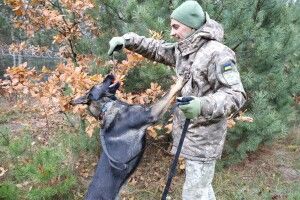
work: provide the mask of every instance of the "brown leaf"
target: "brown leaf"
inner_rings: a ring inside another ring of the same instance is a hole
[[[4,176],[5,174],[8,170],[6,170],[2,167],[0,167],[0,177]]]
[[[166,133],[168,133],[168,134],[172,132],[173,126],[173,124],[171,123],[168,124],[164,127],[167,129]]]
[[[227,127],[229,128],[233,128],[235,126],[236,122],[231,118],[227,119]]]
[[[157,133],[154,127],[152,126],[151,126],[147,128],[148,134],[153,138],[157,138]]]
[[[251,123],[255,120],[251,117],[245,116],[240,116],[235,119],[238,121],[247,122],[250,123]]]

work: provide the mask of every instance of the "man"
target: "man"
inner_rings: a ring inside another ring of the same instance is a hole
[[[171,35],[179,41],[175,43],[167,43],[163,41],[143,37],[133,33],[128,33],[120,37],[113,37],[110,42],[109,56],[114,51],[124,47],[140,54],[150,59],[175,67],[178,76],[187,70],[192,74],[190,79],[181,91],[182,97],[190,97],[192,98],[177,99],[180,101],[189,99],[189,104],[180,106],[174,115],[173,128],[173,145],[172,152],[175,154],[185,119],[190,118],[191,122],[182,148],[181,155],[186,161],[186,176],[182,196],[183,200],[206,200],[215,199],[215,197],[212,186],[216,160],[220,158],[225,140],[227,128],[226,120],[227,116],[241,108],[245,101],[245,94],[236,65],[235,53],[221,42],[223,38],[223,29],[220,24],[210,18],[207,13],[204,13],[200,5],[195,1],[186,1],[177,8],[171,13]]]

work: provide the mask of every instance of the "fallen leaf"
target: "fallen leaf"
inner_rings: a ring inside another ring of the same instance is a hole
[[[2,167],[0,167],[0,177],[4,176],[5,174],[8,170],[6,170]]]

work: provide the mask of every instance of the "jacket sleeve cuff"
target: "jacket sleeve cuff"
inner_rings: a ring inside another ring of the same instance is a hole
[[[125,42],[124,46],[125,48],[130,46],[131,45],[132,45],[133,38],[137,35],[136,34],[132,32],[131,32],[124,34],[122,37],[124,38]]]
[[[210,119],[211,118],[213,114],[213,109],[214,111],[212,104],[213,106],[213,102],[210,101],[212,100],[204,97],[200,97],[201,108],[200,115],[201,116],[207,119]]]

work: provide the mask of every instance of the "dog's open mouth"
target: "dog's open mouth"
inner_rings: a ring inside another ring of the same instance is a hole
[[[116,82],[111,84],[108,89],[109,91],[109,93],[114,94],[115,94],[119,87],[120,86],[120,82],[118,81]]]
[[[115,81],[117,82],[113,82],[109,87],[109,88],[113,88],[117,86],[119,83],[120,85],[119,81]]]
[[[109,88],[108,88],[110,93],[115,93],[118,88],[119,88],[120,84],[119,80],[118,82],[114,75],[110,75],[113,76],[111,78],[111,82],[109,86]]]

